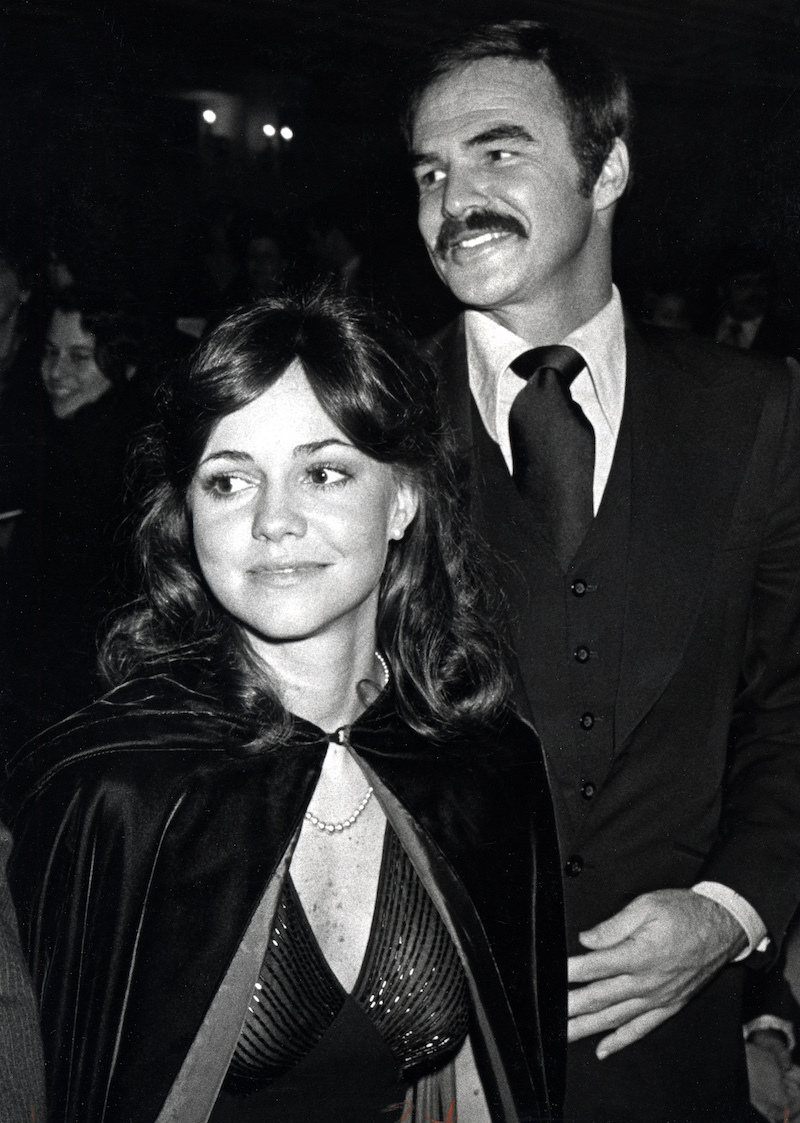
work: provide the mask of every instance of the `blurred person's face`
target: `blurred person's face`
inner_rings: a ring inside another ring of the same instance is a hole
[[[46,267],[46,273],[49,286],[56,293],[61,292],[75,283],[75,279],[66,262],[53,250],[50,254]]]
[[[297,361],[258,398],[220,420],[210,435],[189,490],[193,538],[200,569],[214,597],[245,629],[253,648],[269,661],[270,646],[322,636],[365,637],[373,643],[380,580],[385,567],[389,541],[402,538],[417,509],[413,489],[398,481],[392,467],[360,452],[324,411]]]
[[[664,292],[653,297],[651,309],[649,315],[644,317],[647,322],[656,326],[668,327],[686,330],[691,330],[691,318],[686,298],[680,292]]]
[[[81,408],[97,400],[111,387],[111,383],[96,364],[96,337],[82,328],[80,313],[55,310],[47,332],[41,368],[42,378],[55,417],[63,419],[71,416]]]
[[[285,260],[277,242],[268,236],[251,239],[246,254],[246,272],[253,288],[258,296],[266,296],[272,294],[282,280],[285,270]]]
[[[581,287],[587,268],[587,255],[596,212],[611,201],[600,195],[603,174],[588,198],[580,190],[582,174],[573,149],[567,118],[556,82],[546,66],[508,59],[484,59],[467,65],[435,82],[423,95],[415,117],[411,147],[419,193],[418,225],[435,269],[448,288],[465,304],[489,312],[523,307],[542,296],[567,299]]]
[[[736,318],[743,321],[757,319],[765,314],[769,300],[769,293],[765,277],[758,271],[742,272],[730,276],[723,288],[727,309]]]
[[[22,288],[18,275],[8,262],[0,257],[0,328],[9,322],[18,310],[20,305],[27,299],[28,293]]]

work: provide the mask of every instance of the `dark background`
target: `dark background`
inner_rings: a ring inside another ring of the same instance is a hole
[[[617,263],[622,282],[634,286],[654,277],[700,288],[722,245],[747,239],[771,254],[795,312],[800,236],[800,6],[796,0],[547,0],[511,5],[472,0],[145,0],[125,3],[20,0],[2,6],[0,74],[0,226],[22,231],[38,253],[55,225],[95,248],[131,288],[157,299],[208,198],[226,192],[247,207],[268,208],[291,226],[315,200],[337,195],[360,222],[367,250],[389,274],[420,279],[421,304],[438,316],[440,292],[419,245],[414,223],[414,197],[396,124],[397,91],[409,58],[427,40],[467,19],[521,14],[555,21],[605,46],[632,80],[638,108],[634,186],[619,221]],[[266,142],[259,125],[267,119],[294,129],[291,142]],[[200,114],[208,106],[222,110],[214,127],[204,124]]]

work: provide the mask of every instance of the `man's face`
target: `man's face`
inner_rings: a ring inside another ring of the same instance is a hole
[[[442,280],[463,303],[489,312],[523,306],[547,296],[568,301],[586,268],[585,252],[595,210],[592,199],[580,194],[580,170],[572,148],[566,116],[554,78],[544,66],[510,59],[486,59],[470,64],[438,81],[424,93],[414,121],[412,152],[419,191],[419,227],[433,264]]]

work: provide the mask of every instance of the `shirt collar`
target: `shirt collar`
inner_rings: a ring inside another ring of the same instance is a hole
[[[621,299],[616,286],[612,286],[612,298],[596,315],[558,342],[572,347],[584,357],[598,403],[612,431],[618,431],[622,411],[625,383],[625,353],[624,320]],[[497,397],[500,376],[519,355],[530,349],[530,344],[483,313],[468,309],[465,315],[465,325],[470,385],[479,411],[490,434],[497,440],[494,423],[497,412]]]

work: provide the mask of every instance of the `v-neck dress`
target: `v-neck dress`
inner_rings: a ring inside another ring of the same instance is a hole
[[[246,1123],[257,1120],[371,1123],[394,1123],[401,1115],[406,1087],[421,1076],[436,1071],[452,1059],[467,1036],[469,1017],[466,981],[458,954],[434,906],[393,831],[387,826],[372,926],[361,970],[352,993],[347,993],[329,967],[314,936],[290,877],[286,880],[273,923],[268,948],[223,1089],[211,1117],[211,1123]]]

